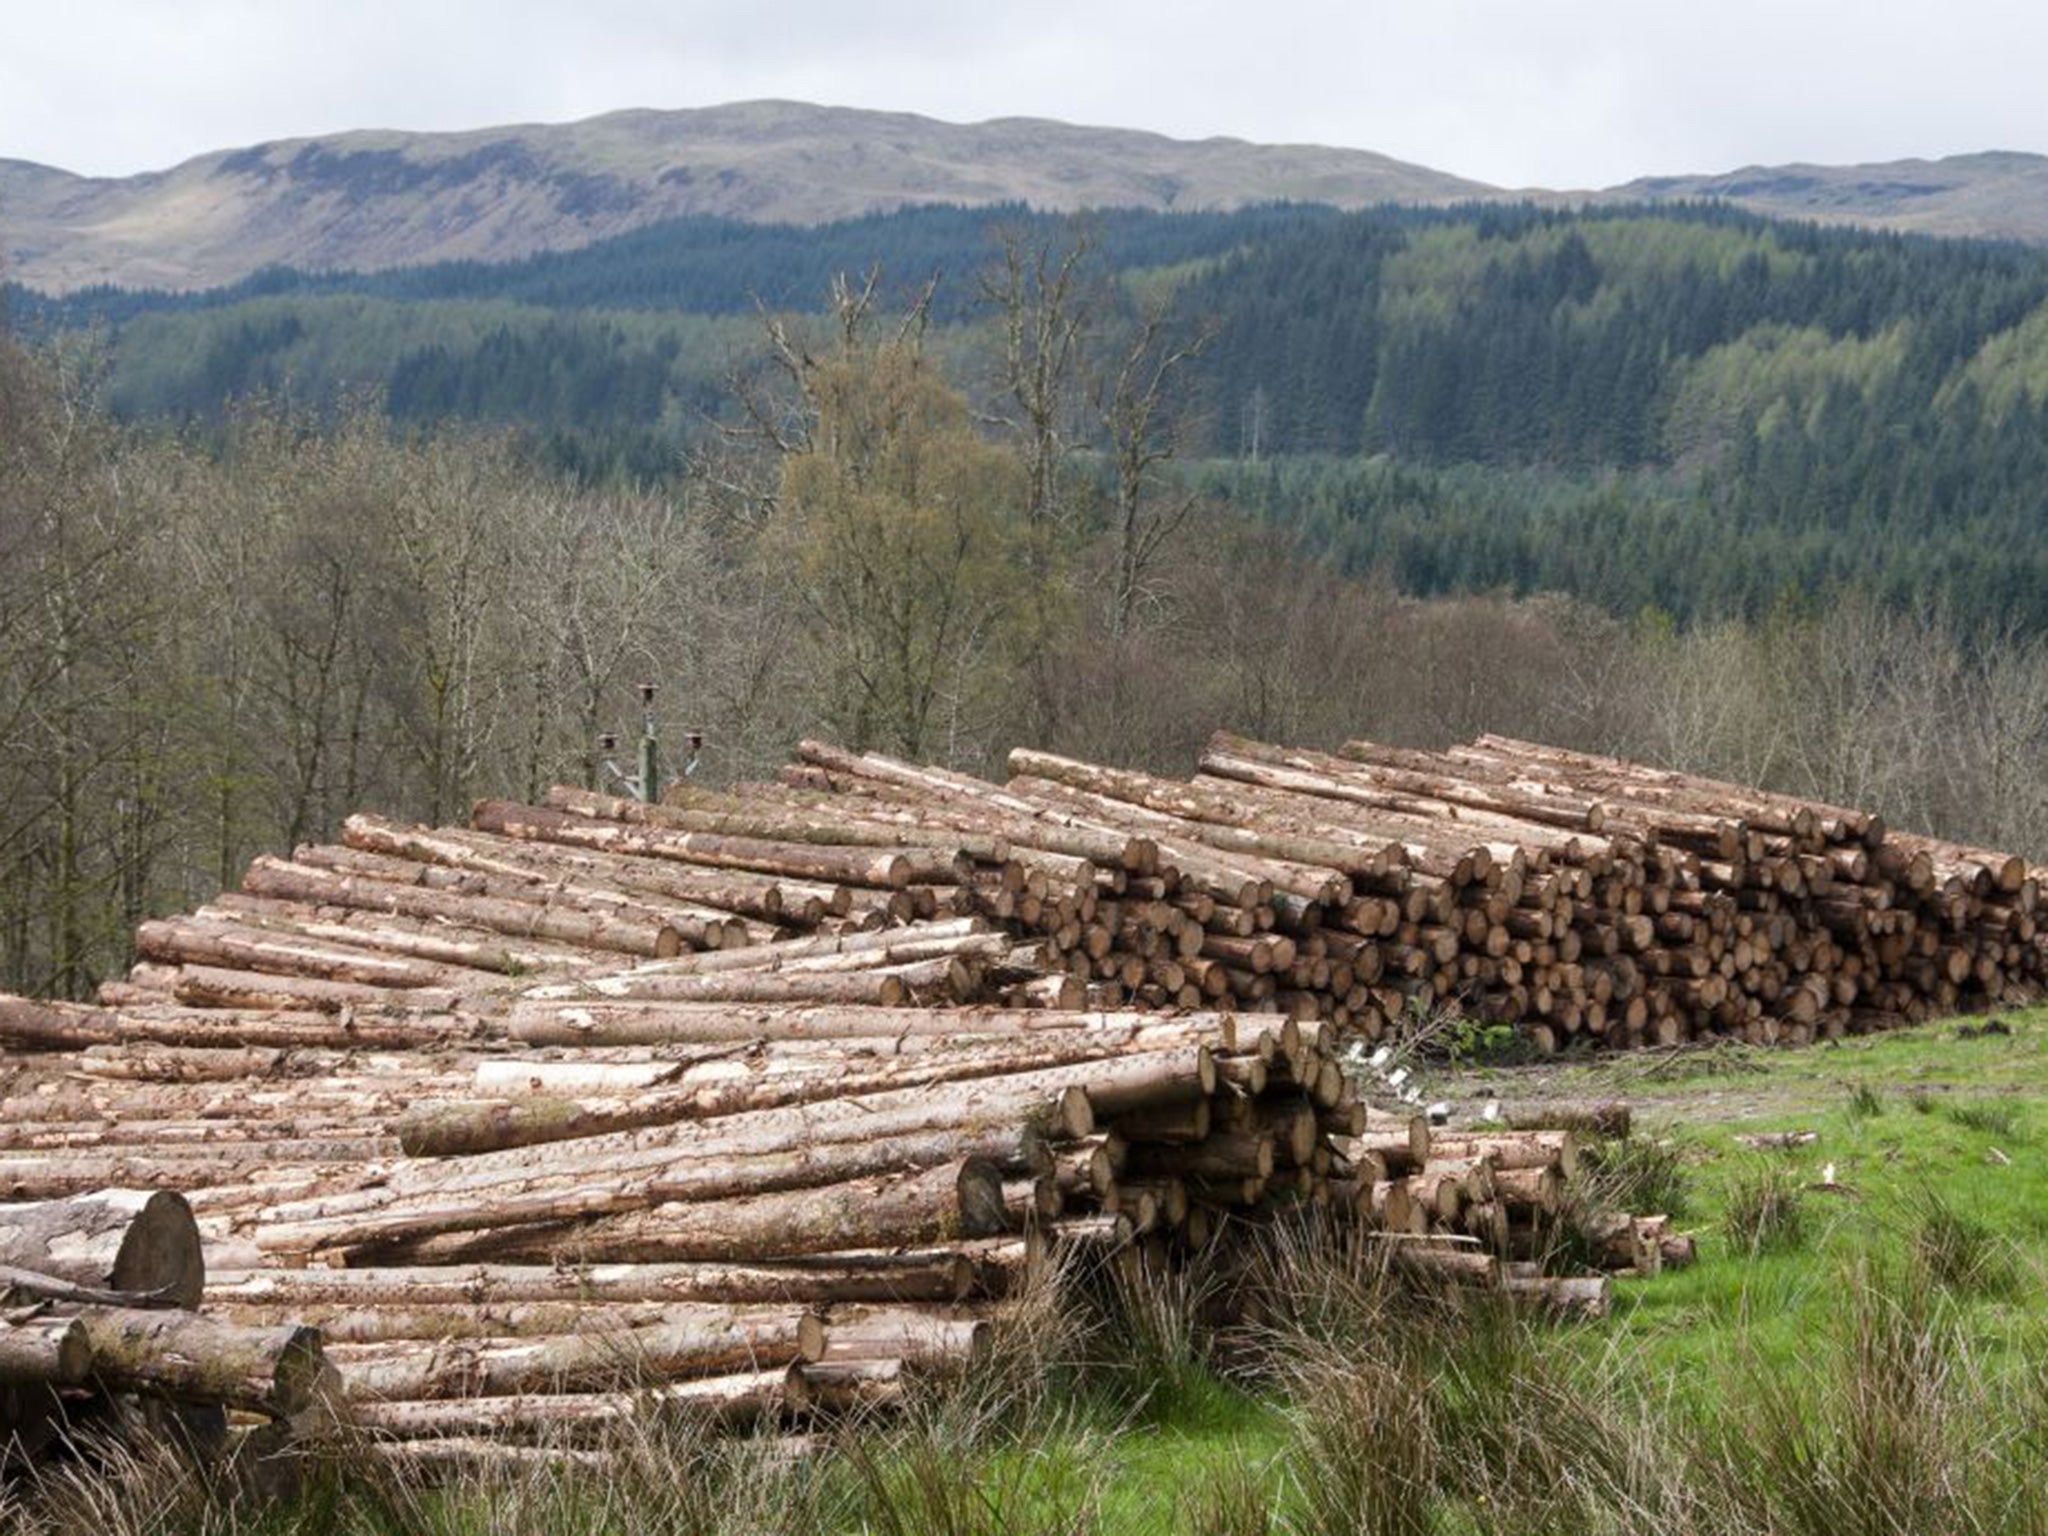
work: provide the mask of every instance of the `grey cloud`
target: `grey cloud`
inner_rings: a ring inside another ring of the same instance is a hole
[[[208,149],[355,127],[449,129],[578,117],[626,106],[679,107],[775,95],[968,119],[1024,113],[1195,136],[1211,134],[1362,146],[1504,185],[1592,186],[1653,172],[1722,170],[1757,161],[1877,159],[1993,148],[2048,150],[2035,64],[2048,52],[2048,10],[2005,0],[1955,0],[1949,4],[1661,0],[1263,0],[1263,4],[1138,0],[968,6],[923,0],[783,0],[745,5],[624,0],[358,0],[352,4],[289,0],[76,0],[14,9],[0,53],[0,154],[104,174],[155,168]]]

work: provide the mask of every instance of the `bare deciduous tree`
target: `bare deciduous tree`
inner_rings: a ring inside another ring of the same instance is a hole
[[[1187,337],[1176,337],[1164,302],[1149,304],[1139,318],[1135,332],[1098,386],[1098,407],[1108,443],[1113,479],[1113,528],[1117,551],[1111,606],[1113,634],[1120,639],[1130,634],[1149,574],[1163,546],[1185,523],[1197,500],[1192,493],[1160,484],[1160,469],[1179,453],[1187,424],[1180,389],[1187,367],[1205,351],[1213,335],[1205,326]]]

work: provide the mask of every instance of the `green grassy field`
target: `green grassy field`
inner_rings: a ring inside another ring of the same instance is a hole
[[[1057,1322],[979,1391],[931,1401],[898,1426],[872,1426],[795,1462],[688,1438],[622,1446],[626,1471],[608,1476],[522,1473],[443,1494],[407,1494],[350,1469],[303,1500],[251,1516],[194,1492],[67,1498],[15,1516],[25,1528],[124,1536],[127,1531],[430,1532],[864,1532],[977,1536],[1323,1533],[1668,1532],[1897,1536],[2048,1531],[2048,1009],[2002,1018],[2007,1033],[1960,1037],[1958,1022],[1790,1053],[1721,1049],[1437,1075],[1430,1086],[1455,1098],[1620,1097],[1638,1105],[1634,1149],[1611,1159],[1605,1178],[1632,1176],[1700,1239],[1692,1269],[1617,1283],[1614,1316],[1600,1323],[1550,1325],[1469,1304],[1420,1308],[1341,1257],[1304,1243],[1263,1276],[1275,1305],[1258,1348],[1219,1354],[1190,1320],[1199,1296],[1047,1314]],[[1807,1145],[1758,1151],[1745,1136],[1810,1131]]]

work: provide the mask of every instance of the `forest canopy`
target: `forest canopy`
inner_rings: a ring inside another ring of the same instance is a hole
[[[1354,574],[1385,565],[1413,592],[1565,590],[1622,616],[1651,605],[1684,619],[1763,614],[1788,590],[1819,599],[1857,590],[1897,608],[1932,600],[2036,629],[2048,623],[2048,252],[1777,223],[1719,208],[1374,210],[1269,207],[1228,214],[1101,213],[1088,220],[1093,275],[1127,315],[1155,302],[1211,340],[1189,370],[1190,423],[1181,458],[1203,493],[1298,537]],[[107,347],[107,400],[119,420],[221,424],[235,400],[266,392],[318,413],[368,385],[398,423],[465,422],[519,429],[579,479],[670,480],[731,415],[727,378],[753,342],[760,313],[815,312],[833,274],[879,266],[899,303],[932,279],[928,349],[979,408],[993,318],[979,284],[1003,228],[1039,244],[1060,239],[1069,222],[1025,211],[936,208],[803,229],[694,219],[512,264],[434,266],[371,274],[267,272],[233,289],[190,295],[93,291],[54,301],[15,290],[15,313],[32,334],[90,331]]]

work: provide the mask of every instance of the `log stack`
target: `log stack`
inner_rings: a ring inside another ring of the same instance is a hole
[[[192,1009],[1,1003],[0,1184],[15,1194],[57,1195],[112,1170],[157,1189],[183,1188],[213,1270],[200,1320],[240,1331],[319,1327],[339,1415],[381,1441],[550,1438],[670,1404],[726,1419],[795,1418],[888,1401],[919,1373],[972,1364],[1000,1327],[1004,1300],[1051,1254],[1099,1254],[1128,1268],[1162,1267],[1207,1244],[1234,1212],[1332,1200],[1346,1172],[1327,1141],[1363,1117],[1319,1027],[1271,1017],[529,997],[455,1027],[387,1004],[377,1022],[426,1026],[410,1041],[274,1044],[280,1016],[213,1010],[205,1043],[164,1043],[158,1027],[202,1028]]]
[[[1438,754],[1349,742],[1336,755],[1280,748],[1218,733],[1191,780],[1168,779],[1019,749],[1007,785],[805,741],[780,781],[714,792],[683,784],[660,806],[560,788],[540,807],[480,802],[471,828],[431,831],[355,816],[338,844],[256,862],[241,890],[182,920],[143,925],[140,966],[102,1000],[125,1006],[246,1009],[333,1015],[393,1004],[444,1029],[540,1004],[685,1003],[936,1005],[1281,1012],[1373,1039],[1444,1006],[1517,1027],[1531,1047],[1666,1045],[1713,1037],[1794,1044],[2039,997],[2048,971],[2035,916],[2040,880],[2018,859],[1889,830],[1880,816],[1493,736]]]
[[[1101,1251],[1142,1272],[1207,1249],[1225,1223],[1305,1202],[1367,1225],[1432,1264],[1579,1306],[1524,1266],[1551,1252],[1570,1139],[1441,1136],[1365,1109],[1343,1068],[1353,1048],[1447,1005],[1514,1026],[1536,1050],[1719,1037],[1792,1042],[2036,996],[2043,976],[2035,875],[2019,861],[1889,831],[1878,817],[1491,736],[1441,754],[1348,744],[1338,755],[1293,751],[1219,734],[1187,781],[1017,752],[1006,785],[807,742],[778,781],[713,792],[685,785],[659,806],[562,788],[540,806],[481,801],[469,827],[430,829],[357,815],[337,842],[254,863],[238,893],[138,932],[139,963],[92,1007],[0,999],[0,1200],[59,1201],[114,1187],[187,1197],[215,1275],[199,1319],[231,1328],[325,1327],[344,1414],[434,1464],[477,1439],[604,1423],[666,1400],[731,1418],[784,1418],[889,1400],[916,1373],[975,1359],[1020,1277],[1054,1251]],[[1670,1252],[1654,1218],[1580,1219],[1582,1252],[1648,1272]]]
[[[1373,1037],[1440,1004],[1514,1026],[1542,1053],[1576,1042],[1630,1047],[1728,1036],[1756,1043],[1801,1043],[2039,998],[2048,967],[2034,915],[2041,881],[2020,859],[1889,830],[1879,816],[1493,736],[1438,754],[1349,742],[1337,755],[1282,749],[1219,733],[1191,781],[1167,780],[1019,750],[1005,793],[1107,829],[1141,831],[1174,852],[1192,844],[1290,883],[1271,905],[1225,915],[1246,932],[1232,958],[1267,948],[1262,963],[1224,965],[1218,1000],[1252,1008],[1277,1006]],[[1332,899],[1323,880],[1333,875],[1345,888]]]
[[[1607,1276],[1649,1277],[1694,1261],[1694,1238],[1673,1230],[1668,1216],[1621,1211],[1587,1199],[1580,1163],[1588,1138],[1571,1125],[1514,1129],[1487,1122],[1462,1130],[1433,1130],[1418,1116],[1406,1125],[1355,1138],[1335,1137],[1332,1148],[1360,1172],[1361,1219],[1386,1247],[1388,1259],[1399,1271],[1442,1282],[1495,1290],[1560,1313],[1603,1317],[1611,1306]]]
[[[778,784],[749,786],[720,803],[763,803],[828,824],[835,810],[857,821],[994,829],[1047,873],[1052,907],[1003,901],[993,869],[976,873],[977,911],[1041,945],[1047,962],[1087,985],[1094,1004],[1280,1011],[1374,1038],[1449,1004],[1471,1017],[1513,1024],[1540,1053],[1583,1042],[1622,1047],[1728,1036],[1756,1043],[1802,1043],[2038,998],[2048,973],[2035,915],[2041,881],[2021,859],[1888,830],[1881,816],[1494,736],[1438,754],[1350,742],[1335,754],[1286,749],[1218,733],[1192,779],[1175,780],[1019,749],[1004,786],[806,741]]]

